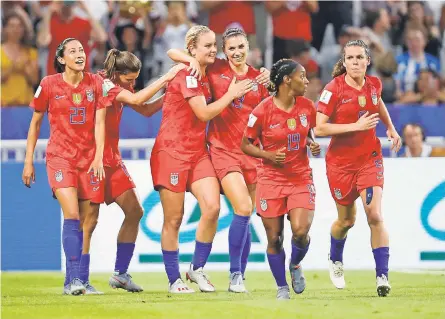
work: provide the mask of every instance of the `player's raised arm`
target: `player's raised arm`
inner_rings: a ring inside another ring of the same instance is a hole
[[[233,100],[242,96],[251,90],[253,84],[251,80],[247,79],[236,83],[236,78],[234,77],[232,81],[226,94],[218,100],[212,103],[207,105],[204,96],[195,96],[189,99],[189,103],[193,111],[198,118],[202,121],[209,121],[222,112],[222,110],[230,104]]]
[[[387,132],[386,132],[388,139],[392,141],[391,151],[392,150],[393,150],[397,153],[400,149],[401,145],[401,139],[395,128],[393,124],[389,113],[385,104],[381,98],[380,97],[379,104],[379,115],[383,123],[387,128]]]

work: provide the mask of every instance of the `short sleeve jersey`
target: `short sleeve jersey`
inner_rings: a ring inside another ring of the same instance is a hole
[[[379,112],[382,87],[381,81],[377,77],[371,76],[366,76],[365,84],[360,91],[346,84],[344,74],[335,78],[329,83],[326,86],[322,92],[318,104],[318,111],[329,117],[330,123],[339,124],[346,124],[355,123],[364,113],[369,112],[369,115]],[[336,166],[340,168],[354,170],[360,168],[364,162],[372,156],[376,156],[381,154],[381,147],[380,140],[377,138],[375,129],[365,131],[355,132],[333,136],[326,155],[327,164]]]
[[[80,169],[88,168],[94,158],[95,146],[95,136],[94,131],[96,110],[104,108],[108,106],[108,101],[103,97],[102,84],[103,82],[101,77],[95,74],[84,72],[84,77],[78,86],[74,87],[67,83],[63,79],[62,74],[58,74],[47,76],[42,79],[38,88],[30,105],[35,111],[42,112],[48,112],[50,128],[50,136],[46,152],[48,161],[53,157],[63,158],[68,161],[74,166]]]
[[[297,97],[293,107],[288,113],[275,105],[273,97],[269,97],[254,109],[249,118],[247,126],[244,134],[248,138],[254,140],[259,139],[264,150],[270,152],[274,153],[279,150],[285,148],[286,158],[283,165],[279,166],[270,161],[263,159],[258,170],[258,179],[261,184],[282,185],[288,183],[298,184],[306,181],[311,178],[311,170],[309,166],[309,162],[306,144],[309,130],[315,126],[316,112],[313,102],[304,97]]]

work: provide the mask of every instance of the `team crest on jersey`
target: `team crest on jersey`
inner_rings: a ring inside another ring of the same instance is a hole
[[[361,107],[365,107],[366,105],[366,97],[364,96],[358,96],[358,102]]]
[[[341,192],[340,189],[336,188],[334,188],[334,194],[337,199],[341,199],[343,197]]]
[[[86,90],[86,94],[87,100],[88,102],[92,102],[94,99],[94,95],[92,90],[91,89],[87,89],[89,90]]]
[[[296,129],[296,120],[293,118],[291,118],[287,120],[287,125],[289,129],[294,130]]]
[[[267,205],[267,201],[264,199],[260,199],[260,206],[262,210],[262,211],[266,211],[268,206]]]
[[[174,186],[176,186],[178,184],[179,180],[179,174],[177,173],[171,173],[170,179],[170,183]]]
[[[252,91],[254,91],[254,92],[258,91],[258,85],[255,81],[252,86]]]
[[[72,99],[75,104],[80,104],[82,101],[82,97],[80,93],[73,93],[72,95]]]
[[[303,127],[307,127],[308,123],[307,121],[307,117],[306,114],[301,114],[300,116],[299,114],[301,124]]]
[[[372,102],[374,105],[377,105],[378,101],[378,98],[376,93],[374,92],[371,94]]]
[[[61,182],[63,179],[63,174],[61,170],[57,170],[59,171],[56,171],[54,177],[55,175],[55,179],[57,182]]]

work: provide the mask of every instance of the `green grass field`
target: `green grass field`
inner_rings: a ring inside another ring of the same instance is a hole
[[[365,318],[440,319],[445,318],[445,276],[443,272],[439,274],[412,274],[391,272],[390,277],[392,291],[389,297],[379,298],[376,293],[374,271],[346,271],[347,289],[340,291],[335,289],[330,282],[328,273],[324,271],[306,271],[307,287],[302,295],[291,294],[291,301],[275,301],[275,284],[269,272],[248,272],[246,283],[249,294],[229,294],[227,290],[228,278],[227,273],[219,272],[210,273],[211,279],[218,291],[212,294],[196,293],[191,295],[173,296],[167,293],[166,276],[162,273],[134,273],[133,278],[147,290],[142,293],[133,295],[122,290],[115,291],[108,287],[108,274],[92,274],[91,283],[106,294],[101,296],[62,296],[63,275],[59,273],[2,273],[1,283],[2,305],[1,314],[3,319],[16,318],[30,319],[35,318],[95,318],[176,318],[180,319],[189,318],[268,318],[297,318],[332,319]],[[198,287],[192,284],[193,289]]]

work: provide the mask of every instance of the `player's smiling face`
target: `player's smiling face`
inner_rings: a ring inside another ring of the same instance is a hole
[[[217,51],[216,40],[214,32],[205,32],[199,36],[195,47],[191,49],[191,53],[201,65],[206,65],[213,64],[215,60]]]
[[[129,88],[133,88],[135,84],[135,82],[138,77],[140,72],[131,72],[133,73],[123,74],[119,74],[118,79],[119,77],[119,81],[122,87]]]
[[[242,35],[237,35],[232,37],[227,38],[224,47],[224,52],[228,59],[233,65],[237,66],[244,65],[246,61],[249,49],[249,46],[246,38]]]
[[[370,62],[369,58],[367,56],[364,48],[359,46],[350,46],[345,48],[344,65],[348,74],[353,78],[360,77],[364,76],[366,72],[368,66]]]
[[[68,42],[65,46],[64,53],[63,57],[59,58],[59,62],[65,65],[65,67],[78,72],[83,71],[85,67],[86,59],[86,55],[83,48],[82,44],[76,40]]]
[[[286,81],[289,85],[292,93],[291,94],[295,96],[303,96],[305,93],[307,89],[309,82],[306,76],[306,71],[304,67],[300,65],[296,69],[293,73],[289,75],[287,80]]]

